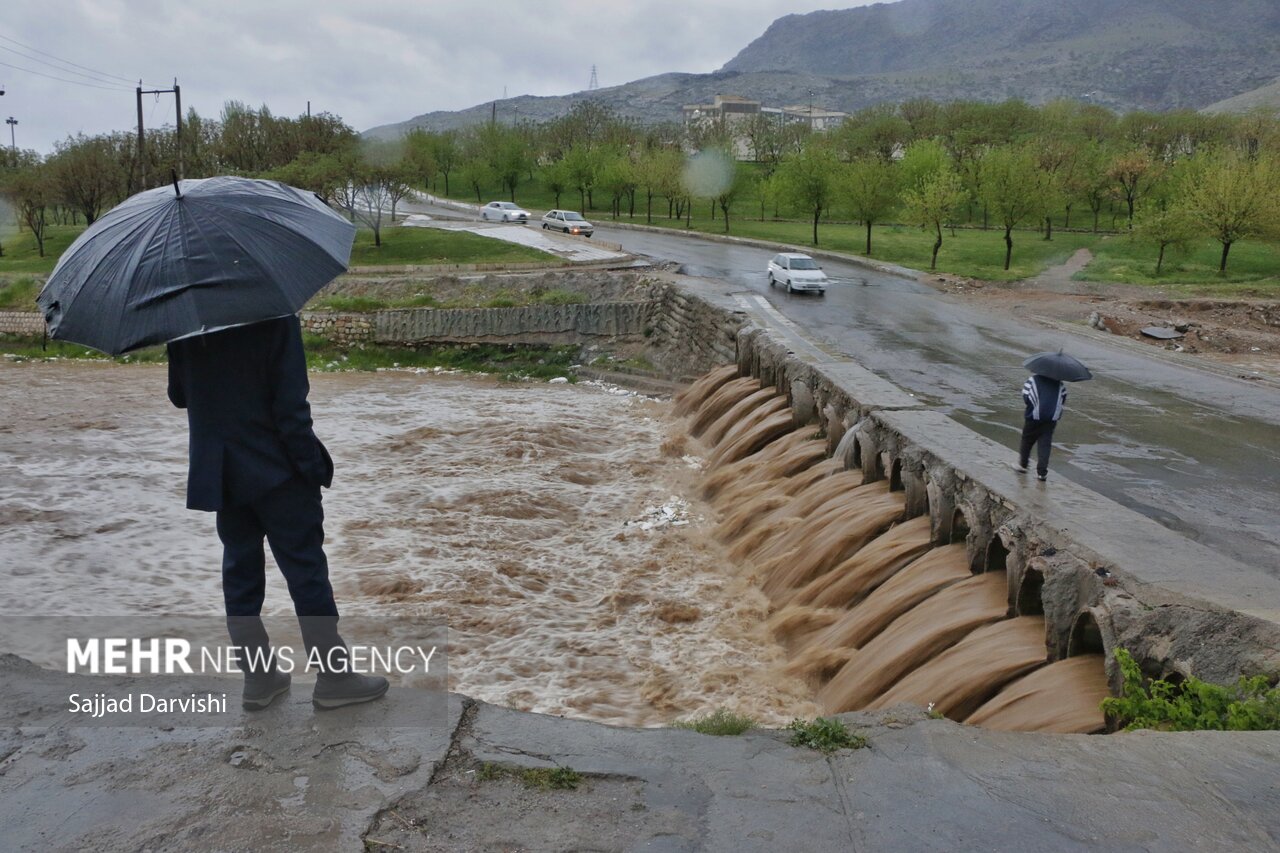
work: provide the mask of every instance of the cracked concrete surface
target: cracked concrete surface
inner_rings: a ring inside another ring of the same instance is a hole
[[[185,851],[534,850],[660,850],[667,851],[1097,849],[1119,850],[1280,849],[1280,733],[1141,733],[1091,737],[997,733],[927,718],[919,708],[842,716],[871,739],[869,748],[826,755],[788,745],[786,732],[758,731],[723,739],[675,729],[630,729],[514,711],[450,695],[446,713],[404,725],[439,702],[419,690],[394,690],[381,702],[329,714],[314,714],[301,683],[278,705],[260,714],[231,713],[235,724],[215,727],[71,727],[46,695],[67,685],[67,678],[7,656],[0,663],[7,689],[0,697],[0,848],[7,850]],[[584,776],[575,790],[528,786],[518,776],[522,768],[570,768]],[[143,686],[142,679],[103,679],[113,689]]]

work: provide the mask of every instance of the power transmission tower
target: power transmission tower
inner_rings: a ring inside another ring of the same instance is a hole
[[[597,72],[597,66],[593,64],[591,70],[590,80],[588,86],[588,90],[595,90],[599,88]]]

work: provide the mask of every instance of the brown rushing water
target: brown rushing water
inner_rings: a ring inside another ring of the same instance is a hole
[[[706,445],[708,464],[701,490],[721,515],[715,534],[773,603],[767,626],[788,648],[787,672],[810,682],[826,712],[888,707],[905,702],[925,705],[954,719],[1005,729],[1092,732],[1103,726],[1099,703],[1108,692],[1101,659],[1090,656],[1049,664],[1043,616],[1008,617],[1007,578],[1003,572],[973,576],[963,543],[933,548],[928,516],[903,520],[904,498],[884,481],[863,484],[861,472],[842,470],[810,428],[796,426],[784,401],[774,390],[724,368],[705,375],[676,399],[675,412],[689,415],[689,431]]]
[[[1064,733],[1093,733],[1105,729],[1105,719],[1100,709],[1100,702],[1109,695],[1105,679],[1098,676],[1104,664],[1102,655],[1083,655],[1055,662],[1035,671],[1012,683],[968,717],[965,722],[990,728],[1010,731],[1027,730]]]
[[[415,626],[444,620],[451,628],[450,685],[465,694],[512,707],[610,722],[652,725],[722,706],[773,724],[817,712],[805,683],[780,671],[786,655],[765,627],[768,599],[737,572],[711,533],[711,509],[694,497],[697,472],[680,458],[683,436],[671,434],[670,405],[582,385],[502,384],[492,379],[398,373],[313,375],[312,401],[318,431],[338,465],[334,488],[325,494],[327,546],[346,637],[354,643],[385,643],[415,636]],[[28,602],[30,613],[220,613],[219,548],[211,515],[184,510],[186,417],[166,403],[164,368],[80,363],[0,365],[0,596]],[[266,613],[287,619],[291,609],[281,579],[271,576]],[[653,507],[684,507],[690,523],[644,530],[639,523],[663,518]],[[0,650],[23,654],[23,638],[0,627]],[[725,410],[754,390],[750,379],[722,398]]]

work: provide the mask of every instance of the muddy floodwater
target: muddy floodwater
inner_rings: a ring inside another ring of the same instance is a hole
[[[696,463],[687,458],[669,404],[598,387],[504,383],[481,377],[386,372],[312,375],[312,404],[318,433],[332,451],[338,474],[324,501],[331,573],[348,641],[373,644],[413,638],[421,624],[445,622],[450,630],[450,688],[487,701],[522,709],[618,723],[653,725],[722,706],[772,724],[815,713],[810,687],[781,671],[786,656],[765,627],[768,598],[736,574],[724,549],[709,534],[714,514],[695,497]],[[220,614],[219,551],[212,514],[185,510],[186,421],[165,399],[165,368],[64,362],[0,365],[0,599],[21,604],[29,615]],[[279,573],[269,575],[266,615],[287,621],[291,608]],[[0,650],[48,659],[19,632],[0,626]]]

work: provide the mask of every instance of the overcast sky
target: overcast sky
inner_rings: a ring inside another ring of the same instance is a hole
[[[563,94],[586,89],[594,63],[602,88],[666,71],[707,72],[720,67],[782,15],[866,4],[866,0],[830,3],[790,0],[488,0],[467,3],[459,0],[36,0],[5,0],[0,18],[0,80],[7,92],[0,100],[0,115],[16,118],[17,147],[49,152],[56,141],[78,132],[92,133],[136,127],[135,80],[142,78],[146,88],[167,88],[178,78],[184,106],[215,117],[227,99],[267,105],[275,114],[298,115],[306,109],[338,113],[358,131],[435,110],[464,108],[502,96]],[[172,96],[144,97],[144,123],[151,126],[173,121]]]

